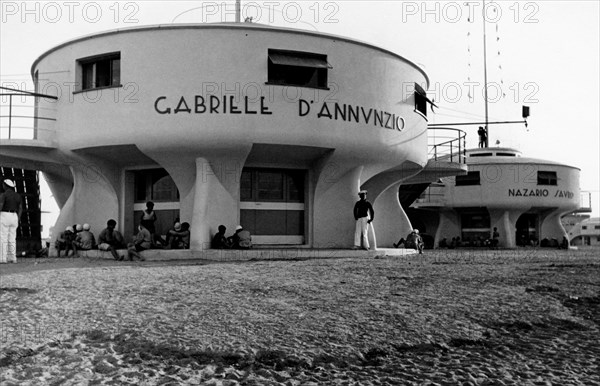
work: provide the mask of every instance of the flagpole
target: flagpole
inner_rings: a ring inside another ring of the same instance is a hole
[[[482,13],[483,23],[483,38],[484,60],[484,85],[485,119],[485,132],[486,134],[485,147],[489,147],[489,133],[488,124],[489,120],[488,111],[488,91],[487,82],[488,84],[487,77],[487,61],[486,28],[486,19],[485,0],[483,0],[483,9]]]
[[[235,11],[235,21],[236,23],[240,23],[241,21],[241,0],[236,0]]]

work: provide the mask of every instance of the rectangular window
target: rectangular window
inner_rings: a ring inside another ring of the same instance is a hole
[[[426,92],[419,84],[415,83],[414,86],[415,90],[414,94],[415,100],[415,111],[423,115],[426,119],[427,115],[427,108],[428,104],[437,107],[427,96]]]
[[[582,230],[587,230],[587,226],[582,226]]]
[[[304,185],[305,171],[302,170],[243,168],[240,184],[240,200],[248,202],[289,202],[300,203],[304,202]]]
[[[113,53],[84,59],[79,59],[78,62],[81,68],[81,80],[82,90],[86,90],[107,87],[116,87],[120,86],[120,53]]]
[[[426,117],[427,115],[427,98],[419,93],[415,92],[415,110],[417,111]]]
[[[556,186],[557,184],[557,173],[552,171],[538,171],[537,180],[537,184],[540,185],[549,185]]]
[[[456,186],[461,186],[480,185],[480,172],[478,171],[467,172],[469,174],[461,176],[456,176],[455,185]]]
[[[594,228],[595,229],[597,230],[600,229],[600,225],[595,225]]]
[[[327,62],[327,55],[304,52],[268,49],[268,84],[299,86],[299,87],[318,88],[326,89],[328,82],[328,69],[333,67]]]

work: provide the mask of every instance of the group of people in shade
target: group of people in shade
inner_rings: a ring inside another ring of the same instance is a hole
[[[139,253],[145,250],[154,248],[173,249],[188,249],[190,245],[190,226],[188,222],[181,223],[177,221],[173,224],[173,228],[168,231],[164,238],[156,233],[155,223],[157,219],[153,202],[146,202],[146,208],[141,217],[137,233],[133,238],[132,242],[126,244],[123,236],[116,228],[116,221],[112,219],[108,220],[106,228],[99,233],[97,241],[88,224],[69,226],[59,234],[56,243],[58,258],[63,250],[67,257],[72,250],[74,256],[78,256],[78,251],[87,251],[95,249],[110,252],[115,260],[121,261],[125,259],[125,255],[119,255],[117,250],[127,248],[127,256],[130,261],[137,259],[141,261],[146,259]]]
[[[79,251],[97,249],[110,252],[115,260],[123,261],[126,256],[120,256],[117,251],[126,246],[129,260],[145,260],[140,252],[148,249],[155,248],[188,249],[190,245],[190,223],[176,221],[164,237],[156,233],[155,223],[157,219],[153,202],[147,202],[138,227],[138,231],[131,243],[126,244],[122,234],[115,229],[116,221],[112,219],[108,220],[106,228],[99,233],[97,241],[88,224],[69,226],[59,234],[56,244],[59,258],[63,250],[67,257],[72,250],[75,257]],[[16,231],[22,211],[22,197],[15,192],[15,182],[6,178],[3,182],[4,193],[0,194],[0,230],[2,245],[0,252],[0,263],[16,262]],[[355,204],[353,213],[356,221],[354,243],[354,249],[370,250],[368,232],[375,215],[372,204],[366,199],[367,191],[363,190],[358,193],[359,199]],[[250,232],[238,225],[234,234],[227,238],[225,225],[220,225],[211,242],[211,249],[252,249],[252,238]],[[395,248],[411,248],[423,253],[424,243],[418,229],[413,229],[408,236],[393,244]],[[500,235],[495,227],[489,242],[491,247],[497,247]],[[456,238],[448,245],[445,239],[440,243],[440,247],[453,247],[460,246],[460,239]]]

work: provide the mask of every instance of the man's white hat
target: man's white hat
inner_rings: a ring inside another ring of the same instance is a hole
[[[174,230],[178,231],[181,230],[181,224],[178,222],[177,221],[174,225]]]
[[[9,179],[4,179],[3,183],[12,188],[15,188],[15,184],[13,180]]]
[[[418,229],[414,229],[413,231],[418,234],[419,232],[419,230]]]
[[[367,194],[367,190],[362,190],[358,192],[359,196],[361,194]]]
[[[74,232],[74,230],[72,226],[68,226],[64,229],[67,231]]]
[[[90,225],[86,223],[84,224],[83,225],[83,230],[88,231],[89,231],[91,227],[90,226]]]
[[[236,227],[236,231],[239,230],[243,229],[244,228],[240,225],[239,225],[237,226]]]
[[[79,232],[81,232],[83,230],[83,226],[80,224],[76,224],[76,225],[75,229]]]

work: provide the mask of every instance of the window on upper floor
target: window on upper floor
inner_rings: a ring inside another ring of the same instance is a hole
[[[327,89],[328,81],[328,69],[333,68],[327,61],[327,55],[306,52],[270,49],[268,51],[268,84],[296,86],[302,87]]]
[[[415,83],[414,86],[415,90],[414,94],[415,102],[415,111],[423,115],[426,119],[427,115],[427,108],[428,104],[438,107],[427,97],[426,92],[419,84]]]
[[[538,171],[537,178],[537,184],[540,185],[551,185],[556,186],[557,184],[557,173],[554,171]]]
[[[116,52],[77,60],[80,69],[81,77],[80,82],[81,86],[81,90],[87,90],[108,87],[117,87],[121,85],[120,57],[120,53]]]
[[[467,173],[467,175],[457,176],[456,175],[455,186],[461,186],[480,185],[480,172],[478,171],[472,171]]]

